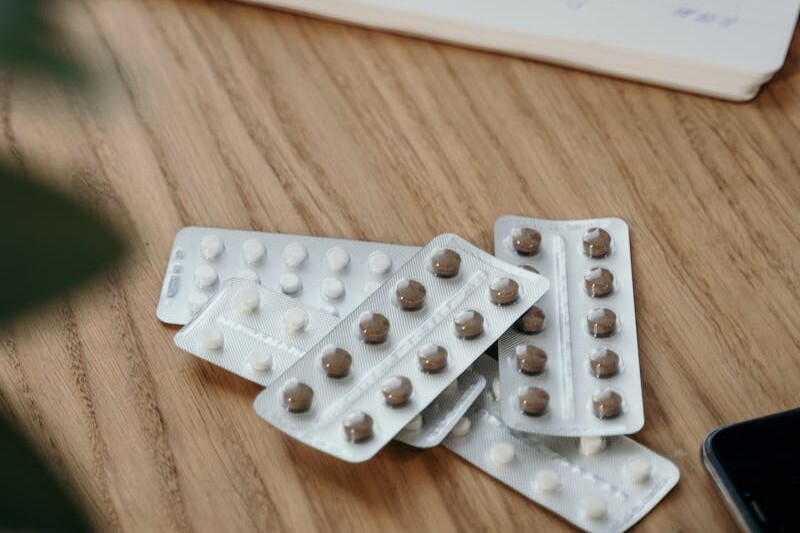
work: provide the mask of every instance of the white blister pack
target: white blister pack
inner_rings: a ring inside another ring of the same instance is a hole
[[[302,358],[255,399],[255,411],[274,426],[312,447],[351,462],[367,461],[405,427],[530,307],[546,292],[549,282],[544,278],[501,261],[454,235],[445,234],[436,237],[374,292]],[[340,370],[331,375],[329,369],[332,364]]]
[[[417,251],[418,247],[329,238],[202,227],[184,227],[175,236],[157,308],[157,317],[164,323],[184,325],[204,306],[223,281],[236,277],[259,283],[273,290],[290,296],[305,305],[322,309],[332,314],[345,316]]]
[[[494,223],[495,256],[512,264],[534,269],[551,281],[551,291],[498,341],[503,421],[512,429],[540,434],[564,436],[601,436],[631,434],[641,429],[644,421],[628,227],[623,220],[616,218],[557,221],[503,215]]]
[[[419,448],[429,448],[438,445],[453,430],[459,431],[456,427],[481,393],[485,390],[486,382],[482,375],[469,368],[454,381],[430,404],[396,435],[395,440]]]
[[[338,319],[329,313],[313,308],[300,305],[295,299],[246,280],[234,278],[222,283],[217,292],[204,308],[189,323],[176,333],[174,340],[178,347],[246,379],[267,386],[297,361],[338,323]]]
[[[490,385],[467,415],[470,428],[468,432],[452,433],[441,444],[499,481],[587,532],[612,533],[625,531],[645,516],[679,481],[679,470],[672,462],[625,436],[573,438],[535,435],[511,430],[500,420],[499,405]],[[496,381],[498,362],[484,355],[474,365],[475,370],[484,375],[488,385]]]

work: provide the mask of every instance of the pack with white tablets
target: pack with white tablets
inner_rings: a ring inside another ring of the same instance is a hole
[[[161,321],[171,324],[186,324],[207,302],[223,281],[235,277],[244,278],[295,298],[301,304],[322,309],[336,315],[346,315],[417,251],[418,247],[329,238],[202,227],[185,227],[176,234],[170,256],[157,308],[157,316]]]
[[[405,427],[530,307],[546,292],[549,284],[545,278],[501,261],[454,235],[445,234],[435,238],[397,271],[292,367],[256,398],[255,411],[274,426],[312,447],[351,462],[368,460]],[[329,364],[333,360],[342,371],[331,374]]]
[[[678,482],[680,472],[672,462],[626,437],[558,437],[537,435],[510,430],[500,419],[498,402],[489,388],[468,413],[469,431],[451,434],[441,444],[512,489],[555,513],[585,531],[601,533],[613,533],[627,530],[654,508]],[[498,363],[484,355],[473,367],[491,383],[496,379]]]
[[[640,376],[628,225],[619,218],[557,221],[503,215],[495,222],[495,256],[508,262],[540,273],[551,281],[551,291],[502,336],[498,344],[503,421],[513,429],[541,434],[565,436],[604,436],[636,433],[644,425],[644,414]]]
[[[174,341],[178,347],[246,379],[267,386],[300,358],[335,326],[339,319],[328,313],[314,308],[300,305],[294,298],[249,281],[235,278],[222,283],[209,303],[185,326],[175,336]]]

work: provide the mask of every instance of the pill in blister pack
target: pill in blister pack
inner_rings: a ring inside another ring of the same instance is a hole
[[[251,381],[267,386],[299,359],[334,327],[338,321],[333,315],[310,307],[299,305],[295,299],[249,281],[235,278],[221,284],[217,292],[199,314],[175,335],[175,343],[180,348]],[[333,357],[329,361],[329,372],[344,376],[349,368],[349,361]]]
[[[625,531],[647,514],[678,483],[679,471],[673,463],[627,437],[560,437],[536,435],[510,430],[500,419],[499,406],[489,386],[468,414],[471,425],[469,432],[452,433],[441,444],[504,484],[586,531],[601,533],[613,533]],[[491,384],[497,376],[497,362],[484,355],[473,366]]]
[[[441,235],[435,238],[373,293],[269,388],[258,395],[254,406],[257,413],[273,425],[306,444],[351,462],[366,461],[404,428],[530,307],[545,293],[549,285],[546,279],[501,261],[454,235]],[[344,378],[328,377],[323,366],[323,357],[332,350],[347,352],[352,358],[351,372]],[[398,400],[389,400],[382,390],[389,384],[396,385],[401,394]]]
[[[342,316],[348,313],[417,251],[417,247],[329,238],[200,227],[186,227],[176,233],[157,308],[157,316],[161,321],[171,324],[186,324],[207,302],[225,280],[236,277],[259,283],[273,290],[290,296],[305,305],[322,309]]]
[[[554,221],[505,215],[495,222],[495,256],[508,262],[540,273],[551,281],[551,290],[502,337],[498,344],[503,421],[512,429],[548,435],[575,436],[632,434],[644,425],[628,226],[622,219],[608,218],[568,221]]]

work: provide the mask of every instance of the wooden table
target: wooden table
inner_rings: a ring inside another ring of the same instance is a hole
[[[634,438],[677,462],[683,476],[677,488],[638,527],[643,531],[731,531],[735,527],[699,459],[700,442],[712,427],[800,405],[800,223],[800,42],[795,41],[785,68],[752,104],[727,103],[517,59],[371,31],[230,2],[108,0],[72,3],[65,19],[75,35],[70,42],[94,66],[102,90],[87,101],[55,90],[35,94],[14,79],[3,84],[0,105],[2,147],[32,167],[63,168],[56,183],[114,218],[130,240],[129,263],[66,299],[20,320],[2,332],[0,379],[2,402],[85,502],[100,531],[344,530],[377,531],[551,531],[570,528],[563,522],[443,449],[420,452],[393,443],[368,464],[350,465],[293,442],[255,416],[250,405],[260,388],[177,350],[171,339],[176,329],[161,324],[153,314],[173,233],[185,225],[210,225],[421,245],[440,232],[455,232],[491,251],[493,220],[505,212],[563,219],[610,215],[624,217],[631,228],[647,425]]]

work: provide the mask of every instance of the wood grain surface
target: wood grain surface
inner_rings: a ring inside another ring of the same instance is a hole
[[[442,449],[421,452],[393,443],[368,463],[353,466],[297,444],[254,416],[251,403],[260,388],[177,350],[171,339],[176,330],[157,322],[154,309],[174,232],[186,225],[206,225],[422,245],[439,232],[455,232],[491,251],[493,219],[507,213],[559,219],[614,215],[628,220],[631,229],[646,425],[634,438],[677,462],[683,476],[677,488],[636,528],[642,531],[731,531],[735,527],[701,463],[698,447],[713,427],[800,405],[800,74],[800,42],[796,38],[785,67],[753,103],[733,104],[498,55],[340,25],[238,3],[185,0],[70,1],[62,18],[73,34],[68,46],[82,54],[99,82],[89,98],[52,88],[35,91],[17,78],[5,77],[0,86],[0,148],[30,168],[60,168],[53,184],[78,195],[113,218],[131,242],[128,263],[78,291],[0,331],[0,401],[85,503],[100,531],[569,531],[569,525]]]

